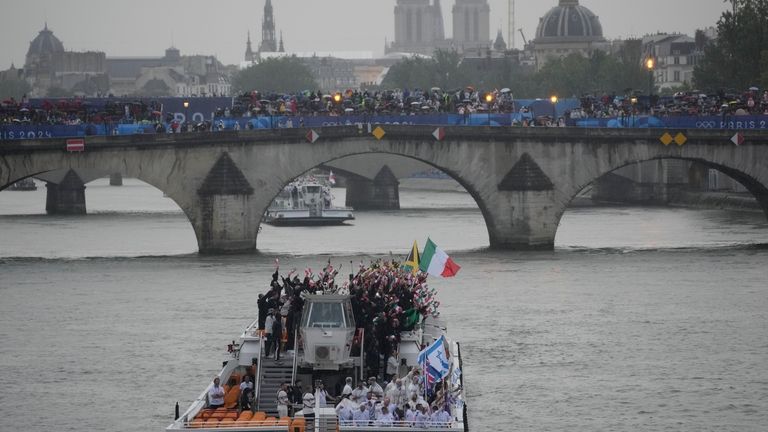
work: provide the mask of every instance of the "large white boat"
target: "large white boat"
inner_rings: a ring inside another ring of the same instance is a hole
[[[225,385],[224,406],[213,409],[209,397],[213,382],[196,398],[188,409],[181,414],[177,408],[176,419],[165,431],[194,429],[199,431],[334,432],[354,431],[367,432],[468,430],[459,343],[448,339],[444,323],[433,312],[411,330],[401,332],[395,351],[399,367],[408,374],[399,374],[401,382],[411,378],[414,386],[409,388],[407,397],[403,387],[386,387],[383,381],[379,390],[384,389],[384,395],[401,395],[394,398],[402,405],[399,411],[388,397],[372,397],[364,388],[371,359],[366,357],[365,339],[377,336],[365,334],[364,326],[356,326],[352,295],[339,294],[340,289],[332,294],[300,294],[304,301],[301,318],[295,326],[292,343],[277,362],[266,354],[266,340],[257,320],[251,323],[229,348],[228,360],[216,377]],[[296,387],[300,381],[307,384],[298,389],[299,400],[293,397],[292,415],[280,417],[278,413],[278,392],[283,384]],[[428,358],[435,353],[441,358],[442,378],[436,381],[425,379],[427,370],[433,367]],[[251,381],[255,396],[249,409],[239,409],[240,387],[247,388]],[[404,413],[409,398],[429,410],[417,418]],[[328,406],[324,406],[320,396],[316,397],[320,381],[328,391]],[[351,385],[368,395],[362,399],[358,393],[340,390],[350,379],[354,381]],[[400,420],[382,419],[382,413],[388,412],[381,406],[387,406]],[[344,412],[339,405],[367,414],[352,416],[353,411]],[[331,395],[341,395],[338,405],[330,401]],[[285,332],[282,336],[284,347],[289,343]],[[420,385],[425,393],[415,396]],[[370,389],[373,393],[377,387],[371,385]],[[244,379],[247,385],[240,386]],[[439,349],[431,352],[436,345]]]
[[[351,208],[333,206],[333,198],[330,185],[317,179],[315,176],[302,177],[286,186],[271,204],[265,214],[265,223],[277,226],[302,226],[325,225],[338,225],[355,218]]]

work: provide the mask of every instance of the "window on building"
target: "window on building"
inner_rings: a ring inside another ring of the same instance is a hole
[[[674,71],[674,80],[675,82],[679,82],[680,80],[680,71]]]

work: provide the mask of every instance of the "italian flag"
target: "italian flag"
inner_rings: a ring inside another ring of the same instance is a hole
[[[460,269],[460,266],[455,263],[443,250],[439,248],[428,238],[424,249],[421,256],[421,260],[419,264],[419,269],[424,272],[434,276],[451,277],[455,276]]]

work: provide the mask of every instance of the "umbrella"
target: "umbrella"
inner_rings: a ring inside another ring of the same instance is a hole
[[[472,92],[476,91],[474,90],[476,89],[472,86],[467,86],[466,89],[471,91]]]
[[[510,93],[511,91],[511,89],[507,88],[503,88],[502,90],[501,88],[501,93],[503,94]]]
[[[350,113],[354,112],[354,109],[352,108],[346,108],[345,111],[345,113]]]
[[[757,91],[760,89],[757,87],[753,86],[748,89],[751,91]]]
[[[443,90],[439,87],[432,87],[431,90],[433,92],[439,92]]]

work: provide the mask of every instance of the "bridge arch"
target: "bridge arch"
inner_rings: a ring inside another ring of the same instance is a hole
[[[490,237],[490,222],[493,218],[486,201],[483,199],[483,195],[471,178],[464,177],[449,164],[442,164],[437,161],[417,155],[402,153],[392,149],[369,148],[365,149],[357,149],[349,153],[330,155],[320,152],[321,157],[310,159],[298,164],[289,171],[285,171],[285,176],[281,176],[277,181],[269,185],[271,192],[271,198],[263,202],[259,212],[259,225],[264,224],[264,215],[270,205],[285,187],[296,179],[306,174],[315,168],[328,165],[335,161],[352,156],[386,154],[416,160],[434,168],[444,173],[454,180],[470,195],[480,210]]]
[[[768,220],[768,178],[762,168],[750,163],[742,164],[737,160],[730,162],[710,160],[704,158],[681,155],[658,154],[647,158],[624,160],[617,160],[613,163],[595,170],[586,170],[584,175],[561,192],[565,198],[561,202],[565,204],[560,207],[556,214],[558,228],[568,207],[582,191],[603,177],[626,167],[645,162],[669,160],[678,160],[695,163],[720,172],[741,184],[750,192],[762,209]]]
[[[40,176],[55,171],[83,168],[88,169],[97,169],[106,172],[119,172],[126,177],[134,178],[153,187],[162,192],[165,196],[173,201],[178,208],[182,211],[199,239],[199,226],[193,223],[194,211],[194,203],[190,203],[186,196],[175,190],[169,182],[165,181],[160,177],[149,171],[134,168],[132,164],[125,163],[117,165],[113,163],[80,165],[72,166],[72,164],[59,161],[55,157],[48,160],[44,158],[37,158],[34,163],[24,164],[22,169],[15,170],[7,179],[1,179],[0,192],[15,183],[24,179]]]

